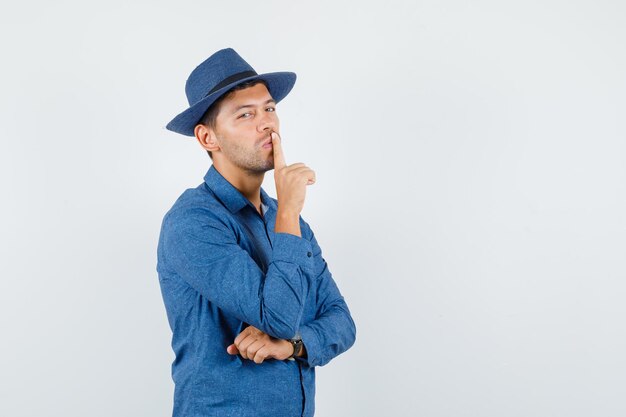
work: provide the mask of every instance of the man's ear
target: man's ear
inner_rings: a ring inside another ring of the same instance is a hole
[[[194,134],[196,138],[199,143],[204,149],[212,152],[220,149],[219,144],[218,146],[216,135],[214,131],[208,127],[202,124],[197,124],[194,129]]]

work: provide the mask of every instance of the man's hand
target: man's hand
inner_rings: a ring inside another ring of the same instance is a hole
[[[243,358],[252,360],[258,364],[262,363],[265,359],[274,359],[283,360],[289,358],[293,352],[293,347],[289,341],[275,338],[252,326],[248,326],[237,336],[233,344],[227,346],[227,352],[232,355],[240,354]]]
[[[275,181],[279,212],[292,213],[298,216],[302,211],[305,200],[306,190],[306,186],[315,183],[315,172],[303,163],[295,163],[287,166],[282,147],[282,140],[276,131],[271,133],[274,163],[274,177]]]

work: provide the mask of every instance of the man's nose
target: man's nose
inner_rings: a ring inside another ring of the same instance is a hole
[[[267,113],[264,112],[259,124],[259,131],[262,132],[268,133],[268,131],[276,130],[276,122],[275,118],[273,118],[271,114]]]
[[[259,126],[259,131],[267,134],[271,131],[273,131],[277,130],[276,128],[276,124],[272,121],[268,120],[264,120]]]

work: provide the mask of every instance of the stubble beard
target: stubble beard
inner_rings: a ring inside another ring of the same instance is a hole
[[[251,151],[240,144],[233,140],[226,139],[221,135],[217,135],[221,146],[221,148],[227,158],[237,167],[254,175],[262,174],[274,168],[274,162],[271,150],[269,156],[266,156],[263,148],[256,148]]]

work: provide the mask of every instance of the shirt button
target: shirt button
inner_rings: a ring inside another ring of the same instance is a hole
[[[307,256],[310,257],[312,256],[312,253],[311,252],[307,252]]]

